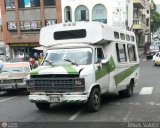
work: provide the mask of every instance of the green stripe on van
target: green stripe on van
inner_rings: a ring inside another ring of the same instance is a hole
[[[38,75],[39,71],[40,71],[44,69],[49,68],[47,67],[39,67],[30,71],[30,75]]]
[[[63,67],[67,72],[69,74],[80,74],[78,72],[74,67],[70,66],[63,66]]]
[[[121,72],[114,76],[115,80],[116,86],[125,79],[133,73],[139,66],[139,64],[137,64]]]
[[[112,56],[111,56],[110,60],[104,65],[103,66],[102,68],[97,70],[96,73],[96,80],[97,80],[103,77],[109,73],[113,71],[114,71],[116,66],[115,67],[115,63]]]

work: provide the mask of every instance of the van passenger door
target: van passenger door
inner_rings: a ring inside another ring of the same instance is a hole
[[[108,65],[109,61],[108,63],[107,61],[102,63],[102,61],[107,60],[107,59],[102,48],[96,48],[95,51],[95,58],[94,56],[95,61],[94,64],[95,62],[94,66],[95,70],[96,82],[100,84],[102,86],[100,87],[104,89],[102,90],[106,90],[108,88],[109,80],[109,76]]]

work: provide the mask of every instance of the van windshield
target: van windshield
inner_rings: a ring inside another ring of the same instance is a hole
[[[86,65],[91,64],[92,60],[92,49],[90,48],[79,48],[73,49],[74,48],[70,49],[60,49],[52,50],[48,50],[44,58],[44,60],[42,64],[44,66],[46,66],[51,65],[46,61],[52,62],[53,65],[58,65],[71,63],[69,62],[70,61],[74,63],[71,64],[82,65]],[[65,60],[70,60],[68,61]]]

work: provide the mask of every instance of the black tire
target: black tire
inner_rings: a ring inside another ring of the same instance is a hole
[[[148,60],[152,59],[152,56],[146,56],[147,61]]]
[[[147,55],[146,57],[147,61],[149,58]]]
[[[133,82],[130,82],[130,83],[125,90],[119,91],[119,95],[123,97],[131,97],[133,95],[134,85],[133,87]]]
[[[158,65],[154,62],[156,61],[153,61],[153,65],[156,66]]]
[[[125,97],[125,90],[122,90],[118,92],[119,96],[121,97]]]
[[[50,107],[50,103],[35,103],[36,107],[40,110],[48,110]]]
[[[95,112],[99,110],[101,105],[101,97],[100,90],[97,88],[93,88],[91,92],[86,105],[88,106],[86,106],[88,111]]]
[[[26,89],[24,90],[23,91],[25,95],[30,95],[30,92]]]
[[[134,90],[133,84],[130,84],[126,90],[126,97],[131,97],[133,94],[133,88]]]

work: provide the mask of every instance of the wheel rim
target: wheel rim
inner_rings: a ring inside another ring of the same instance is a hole
[[[95,94],[94,97],[94,106],[98,106],[100,101],[99,95],[97,94]]]
[[[129,94],[132,95],[133,93],[133,87],[131,85],[129,88]]]

